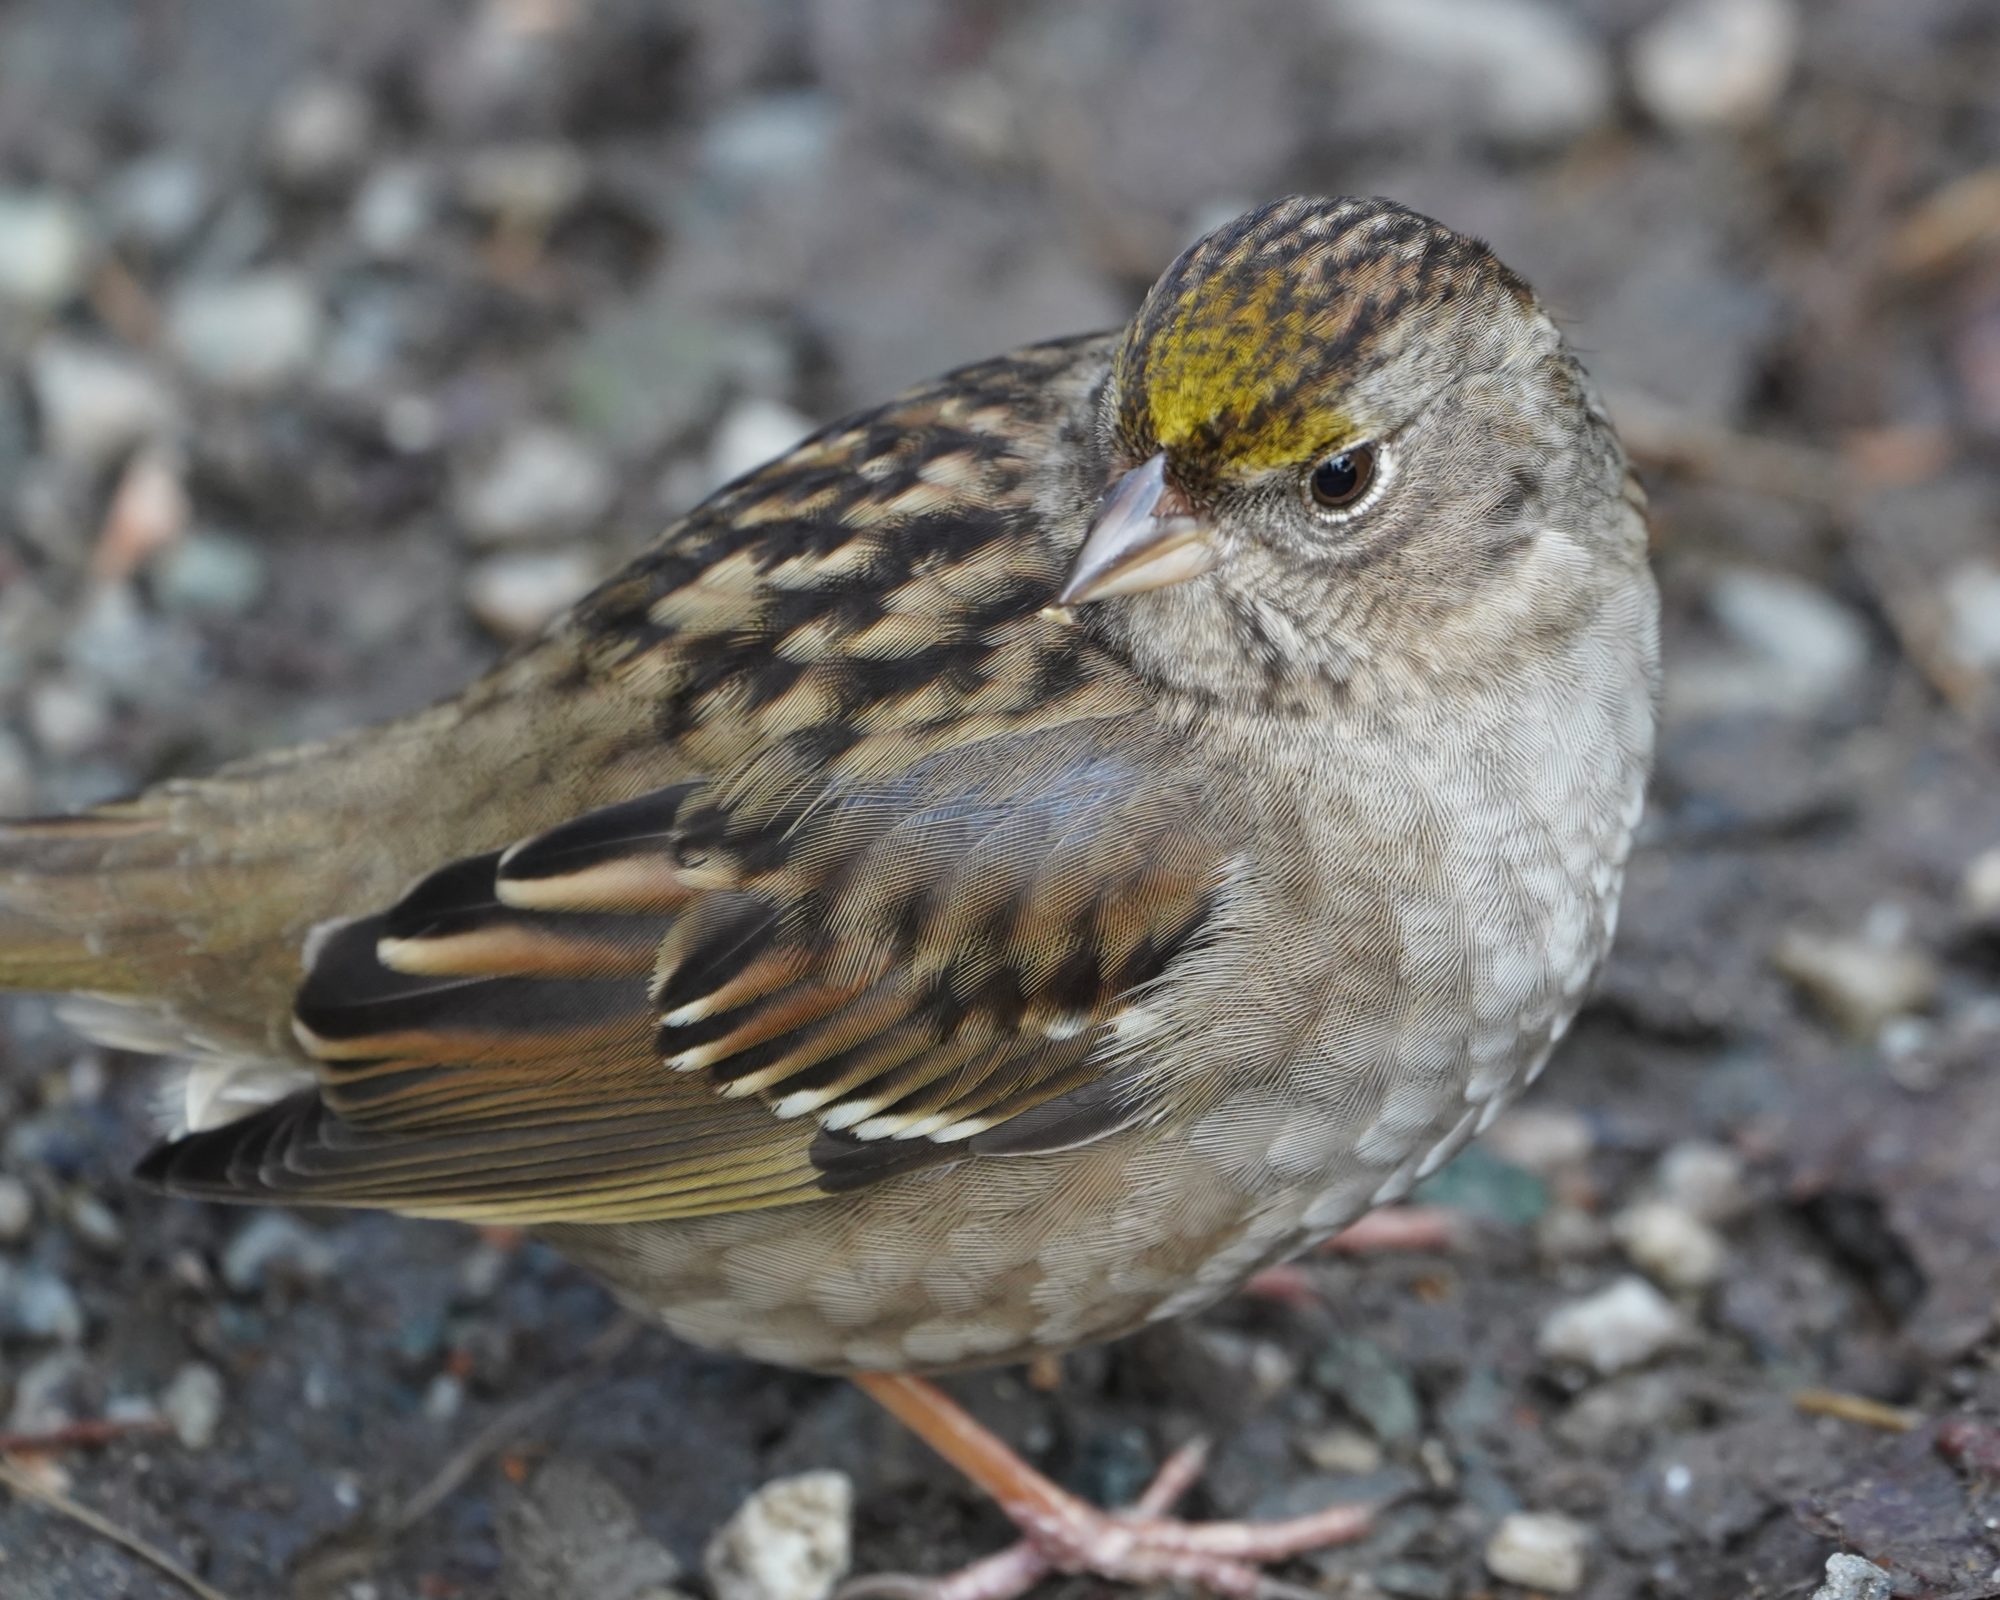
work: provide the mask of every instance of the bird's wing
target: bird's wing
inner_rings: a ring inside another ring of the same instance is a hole
[[[775,794],[752,767],[728,783],[693,779],[584,815],[503,851],[470,857],[431,875],[388,911],[344,926],[325,942],[296,1001],[297,1030],[319,1070],[319,1087],[242,1121],[161,1147],[145,1174],[180,1193],[383,1207],[418,1214],[525,1223],[650,1220],[805,1201],[927,1163],[1064,1147],[1124,1125],[1157,1105],[1157,1086],[1119,1045],[1150,986],[1205,933],[1233,859],[1209,776],[1133,718],[1085,718],[968,739],[933,731],[920,756],[844,777],[835,763]]]

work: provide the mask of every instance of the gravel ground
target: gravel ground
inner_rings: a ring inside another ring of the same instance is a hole
[[[850,405],[1008,343],[1117,321],[1172,251],[1209,221],[1286,189],[1384,191],[1490,239],[1558,308],[1611,393],[1653,488],[1671,674],[1660,772],[1610,977],[1532,1102],[1432,1185],[1466,1220],[1452,1252],[1309,1262],[1299,1294],[1234,1304],[1178,1330],[954,1387],[1066,1483],[1115,1501],[1196,1431],[1218,1441],[1198,1510],[1274,1514],[1353,1494],[1403,1494],[1373,1539],[1292,1570],[1331,1596],[1859,1597],[2000,1595],[2000,81],[2000,13],[1986,0],[1166,0],[1012,6],[920,0],[795,1],[17,0],[0,10],[0,813],[59,808],[418,704],[455,686],[713,485]],[[122,1179],[149,1136],[148,1074],[66,1037],[36,1000],[0,1008],[0,1429],[16,1436],[106,1422],[115,1437],[7,1459],[193,1567],[232,1599],[807,1600],[846,1556],[847,1496],[814,1477],[703,1573],[707,1542],[762,1483],[823,1468],[849,1475],[854,1568],[939,1571],[1001,1543],[1003,1524],[848,1389],[625,1334],[604,1294],[536,1246],[388,1219],[249,1215],[143,1200]],[[75,1522],[0,1492],[0,1593],[23,1600],[157,1600],[183,1591]]]

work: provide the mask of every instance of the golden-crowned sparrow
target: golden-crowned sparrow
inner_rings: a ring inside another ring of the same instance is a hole
[[[85,993],[84,1020],[107,1040],[188,1058],[184,1127],[144,1161],[142,1177],[174,1195],[355,1206],[531,1227],[685,1338],[776,1363],[879,1375],[1023,1359],[1194,1310],[1410,1187],[1449,1158],[1541,1068],[1606,951],[1652,746],[1658,651],[1641,497],[1591,385],[1528,287],[1478,243],[1386,201],[1286,199],[1217,229],[1170,266],[1124,331],[1044,344],[962,369],[831,427],[715,495],[530,645],[450,702],[400,722],[161,787],[86,815],[0,829],[0,983]],[[927,1385],[876,1376],[870,1388],[1009,1502],[1036,1538],[1011,1577],[1105,1555],[1103,1570],[1247,1586],[1246,1565],[1306,1536],[1099,1520],[988,1447]]]

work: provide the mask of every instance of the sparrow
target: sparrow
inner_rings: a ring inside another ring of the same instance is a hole
[[[358,1207],[532,1229],[681,1338],[769,1363],[852,1375],[1004,1503],[1026,1542],[929,1592],[991,1600],[1058,1568],[1256,1593],[1259,1562],[1360,1531],[1365,1507],[1257,1527],[1166,1519],[1193,1468],[1179,1457],[1134,1511],[1097,1512],[1017,1461],[920,1374],[1032,1358],[1193,1312],[1408,1190],[1447,1161],[1541,1071],[1607,952],[1654,744],[1659,648],[1643,499],[1594,388],[1533,291],[1479,242],[1383,199],[1287,198],[1217,228],[1168,267],[1124,329],[1041,344],[962,368],[837,423],[716,493],[537,638],[451,700],[400,721],[163,785],[81,815],[0,825],[0,985],[63,992],[97,1038],[184,1062],[176,1127],[137,1170],[159,1192],[208,1200]]]

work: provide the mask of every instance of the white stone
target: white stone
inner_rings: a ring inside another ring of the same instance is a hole
[[[1485,1546],[1484,1561],[1491,1575],[1506,1582],[1546,1593],[1567,1594],[1575,1591],[1583,1584],[1587,1529],[1561,1514],[1520,1512],[1505,1516]]]
[[[785,453],[812,432],[813,424],[801,413],[779,401],[751,397],[738,401],[722,419],[711,442],[706,462],[710,488],[717,488]]]
[[[33,308],[52,309],[69,300],[81,289],[92,252],[92,238],[84,214],[70,198],[49,190],[0,189],[0,302],[10,301]]]
[[[1737,566],[1716,574],[1707,597],[1712,614],[1734,641],[1785,674],[1801,703],[1824,703],[1846,692],[1866,665],[1868,647],[1865,625],[1852,609],[1815,586],[1784,573]]]
[[[463,198],[473,208],[521,227],[547,227],[581,199],[589,183],[589,168],[583,157],[568,144],[524,142],[490,146],[472,153],[461,168],[460,185]]]
[[[1947,645],[1952,655],[1967,668],[1983,673],[2000,671],[2000,565],[1978,560],[1959,567],[1950,575],[1944,593],[1947,616]]]
[[[25,1238],[33,1224],[35,1209],[33,1192],[22,1179],[8,1174],[0,1174],[0,1244],[14,1244]]]
[[[824,1600],[847,1571],[851,1555],[852,1483],[844,1472],[818,1471],[772,1481],[755,1492],[711,1540],[704,1554],[705,1571],[717,1600]]]
[[[1712,1224],[1731,1220],[1749,1207],[1743,1159],[1726,1146],[1700,1140],[1685,1140],[1669,1148],[1661,1158],[1655,1178],[1662,1197],[1703,1221]]]
[[[97,685],[80,677],[68,674],[41,679],[29,692],[26,706],[28,726],[37,744],[46,754],[62,759],[75,758],[101,743],[109,734],[112,714],[108,700]]]
[[[465,579],[465,603],[477,620],[497,637],[511,644],[534,636],[597,582],[601,572],[596,556],[585,548],[505,553],[485,559],[474,566]]]
[[[272,169],[281,180],[301,188],[318,186],[343,178],[365,162],[373,133],[373,110],[366,96],[354,84],[335,78],[315,78],[293,87],[280,102],[269,132],[269,156]]]
[[[261,1211],[241,1226],[224,1249],[220,1265],[225,1284],[237,1293],[259,1290],[273,1269],[306,1280],[324,1278],[337,1264],[332,1246],[319,1234],[283,1211]]]
[[[1702,1220],[1668,1201],[1642,1201],[1623,1210],[1612,1220],[1613,1233],[1632,1262],[1654,1280],[1673,1290],[1693,1290],[1705,1287],[1720,1278],[1728,1255],[1722,1238]]]
[[[1544,1320],[1537,1339],[1539,1352],[1551,1358],[1578,1362],[1605,1376],[1643,1365],[1688,1339],[1690,1330],[1680,1311],[1644,1278],[1628,1275],[1593,1295],[1557,1308]]]
[[[103,207],[108,227],[117,235],[153,249],[168,249],[184,241],[197,227],[212,198],[209,180],[200,165],[186,154],[161,149],[139,157],[111,180]]]
[[[324,312],[309,282],[299,272],[276,268],[249,272],[235,278],[195,280],[174,294],[167,311],[167,337],[176,354],[202,379],[220,388],[246,393],[272,391],[301,376],[315,358],[323,334]]]
[[[1601,124],[1611,112],[1614,74],[1604,49],[1566,9],[1536,0],[1322,0],[1334,26],[1366,51],[1391,59],[1434,83],[1449,85],[1455,91],[1461,113],[1488,135],[1509,142],[1540,144],[1570,139]]]
[[[1940,976],[1929,957],[1913,947],[1870,939],[1821,934],[1794,927],[1781,936],[1772,954],[1775,966],[1839,1025],[1859,1037],[1872,1038],[1889,1019],[1924,1007],[1936,992]]]
[[[1683,0],[1641,30],[1631,42],[1630,63],[1634,89],[1641,104],[1664,126],[1686,130],[1723,126],[1748,127],[1769,119],[1792,76],[1800,42],[1801,22],[1796,0]]]
[[[1961,897],[1967,911],[1980,920],[2000,920],[2000,845],[1980,853],[1967,865],[1962,882]]]
[[[141,442],[164,440],[174,430],[177,407],[170,387],[143,364],[114,349],[70,337],[53,334],[37,343],[30,362],[30,378],[48,447],[62,462],[88,470],[101,466]]]
[[[1596,1142],[1588,1120],[1579,1113],[1567,1109],[1531,1107],[1511,1109],[1499,1118],[1485,1136],[1485,1147],[1510,1163],[1545,1177],[1579,1165],[1588,1158]]]
[[[1810,1600],[1890,1600],[1894,1590],[1893,1578],[1888,1572],[1859,1556],[1843,1552],[1829,1556],[1825,1565],[1826,1580],[1814,1593]]]
[[[459,476],[452,502],[464,530],[480,544],[505,544],[531,540],[557,533],[575,535],[584,531],[607,511],[616,493],[616,480],[610,465],[600,453],[573,434],[552,426],[537,424],[522,427],[507,437],[481,466]]]
[[[225,1395],[223,1378],[216,1368],[196,1361],[180,1368],[161,1394],[159,1406],[181,1446],[192,1451],[205,1451],[213,1442],[221,1424]]]
[[[413,251],[432,222],[436,207],[436,182],[429,169],[414,161],[388,162],[369,174],[354,197],[350,212],[350,227],[361,246],[373,256],[392,259],[404,257]]]

